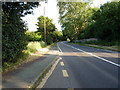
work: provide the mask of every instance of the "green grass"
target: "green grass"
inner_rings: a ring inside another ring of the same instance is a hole
[[[120,52],[120,46],[106,46],[100,45],[96,45],[92,43],[93,44],[88,43],[90,44],[86,43],[88,44],[84,43],[71,43],[74,44],[78,44],[79,45],[92,47],[100,49],[105,49],[115,51]]]
[[[29,53],[25,52],[24,52],[20,55],[18,55],[20,56],[16,58],[19,59],[15,62],[6,62],[2,63],[2,72],[8,71],[16,68],[16,66],[21,65],[24,61],[25,60],[26,60],[29,55]]]
[[[33,90],[34,89],[38,86],[41,81],[45,76],[48,72],[52,66],[51,64],[50,66],[46,68],[40,76],[35,82],[29,89],[29,90]]]
[[[99,40],[97,41],[87,41],[82,44],[91,44],[96,45],[109,46],[120,46],[120,42],[118,41],[109,41],[111,42]]]
[[[42,42],[31,42],[27,45],[27,49],[26,52],[30,53],[34,53],[38,51],[40,49],[46,47],[46,46],[45,42],[41,41]]]

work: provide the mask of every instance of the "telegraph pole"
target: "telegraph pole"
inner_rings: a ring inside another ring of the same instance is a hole
[[[47,44],[46,39],[46,23],[45,10],[45,5],[44,8],[44,40]],[[47,0],[45,0],[45,3],[47,3]]]
[[[44,8],[44,40],[46,43],[46,22],[45,11],[45,6]]]

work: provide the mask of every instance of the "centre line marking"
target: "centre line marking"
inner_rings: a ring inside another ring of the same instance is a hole
[[[64,66],[64,62],[60,62],[60,65],[63,66]]]
[[[54,64],[53,64],[51,68],[45,76],[37,87],[38,88],[43,88],[43,87],[49,78],[51,76],[57,65],[62,58],[60,56]]]
[[[68,77],[68,75],[67,70],[62,70],[63,75],[64,77]]]
[[[61,49],[57,43],[57,45],[59,50],[62,55],[63,53]]]
[[[72,48],[85,53],[95,57],[99,59],[109,63],[116,66],[120,67],[120,65],[111,61],[108,60],[98,56],[93,54],[80,49],[74,47],[70,45],[69,45],[62,43],[65,45]]]
[[[74,88],[69,88],[66,90],[74,90]]]

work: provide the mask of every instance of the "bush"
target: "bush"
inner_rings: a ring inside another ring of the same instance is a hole
[[[120,10],[119,12],[120,8],[120,2],[110,2],[112,3],[107,3],[101,6],[100,9],[99,11],[98,9],[98,11],[94,13],[93,18],[95,22],[94,25],[95,30],[94,34],[96,38],[101,39],[99,40],[113,41],[113,40],[116,41],[120,39],[120,32],[119,27],[120,29],[120,22],[119,24],[120,18]]]
[[[39,32],[29,32],[27,31],[26,33],[28,41],[41,41],[41,36]]]
[[[29,42],[29,44],[27,46],[26,50],[22,50],[22,51],[17,57],[17,58],[16,62],[3,62],[2,65],[2,70],[4,71],[9,68],[11,67],[15,67],[13,66],[17,65],[23,61],[27,58],[28,58],[28,57],[31,53],[35,53],[36,52],[40,49],[46,46],[45,42],[41,41],[39,42]]]
[[[22,53],[22,49],[23,51],[26,47],[27,43],[25,32],[27,30],[23,29],[25,28],[24,22],[19,18],[21,17],[15,16],[13,17],[15,18],[10,17],[11,20],[7,20],[9,19],[3,14],[2,19],[2,61],[5,62],[16,62],[18,60],[17,57],[20,56],[18,55]]]
[[[27,46],[27,51],[25,52],[34,53],[38,51],[38,50],[45,47],[46,46],[45,42],[41,41],[42,42],[35,41],[37,42],[30,42]]]
[[[93,24],[88,26],[85,31],[84,34],[84,38],[94,38],[95,37],[94,32],[94,22]]]
[[[81,33],[78,37],[78,39],[84,39],[85,38],[85,34],[83,33]]]
[[[42,48],[46,47],[47,46],[45,42],[43,41],[40,42]]]

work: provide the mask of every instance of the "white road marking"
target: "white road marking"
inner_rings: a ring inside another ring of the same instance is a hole
[[[43,88],[43,87],[47,81],[49,77],[50,77],[58,63],[62,58],[59,57],[55,63],[53,65],[46,75],[42,80],[42,83],[41,81],[37,88]]]
[[[58,47],[58,48],[61,54],[63,54],[62,50],[61,49],[57,43]]]
[[[63,75],[64,77],[68,77],[69,76],[67,72],[67,70],[62,70]]]
[[[62,57],[59,57],[60,60],[62,60]]]
[[[60,62],[60,65],[63,66],[64,66],[64,62]]]
[[[120,65],[106,59],[100,57],[91,53],[85,51],[74,47],[70,45],[69,45],[62,43],[65,45],[69,47],[73,48],[77,50],[85,53],[95,57],[99,59],[109,63],[114,65],[120,67]]]

